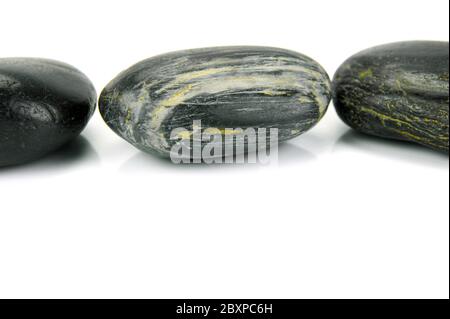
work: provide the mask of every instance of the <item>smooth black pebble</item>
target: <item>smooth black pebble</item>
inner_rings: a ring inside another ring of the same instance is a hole
[[[416,41],[390,44],[377,47],[364,51],[352,57],[341,66],[336,75],[333,82],[333,97],[336,110],[344,122],[360,132],[381,137],[412,142],[440,151],[449,153],[449,42]]]
[[[146,152],[169,157],[173,146],[179,141],[171,138],[171,133],[180,127],[189,130],[178,138],[189,140],[195,131],[193,121],[200,121],[206,130],[213,128],[218,130],[224,140],[226,136],[243,137],[242,131],[249,128],[278,129],[280,142],[297,137],[314,127],[325,116],[331,97],[331,83],[326,71],[315,61],[305,55],[283,49],[262,47],[220,47],[189,50],[170,53],[142,61],[119,75],[102,92],[99,103],[100,111],[105,121],[112,130],[136,147]]]
[[[64,63],[50,60],[26,58],[6,58],[0,60],[0,167],[21,164],[35,160],[57,149],[77,137],[84,129],[95,110],[97,96],[94,87],[88,78],[78,70]]]

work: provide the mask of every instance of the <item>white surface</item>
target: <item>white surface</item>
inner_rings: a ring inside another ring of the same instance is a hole
[[[270,298],[449,298],[449,157],[416,146],[364,137],[353,133],[340,121],[331,107],[325,119],[312,131],[282,147],[279,165],[269,167],[256,165],[220,166],[175,166],[141,153],[113,134],[96,114],[82,138],[63,151],[33,164],[0,171],[0,297],[79,298],[195,298],[199,297]],[[332,75],[341,63],[356,52],[375,45],[402,40],[428,39],[449,41],[449,2],[440,0],[337,1],[333,0],[185,1],[156,0],[150,1],[0,1],[1,56],[39,56],[65,61],[79,68],[91,78],[99,91],[122,70],[147,57],[174,50],[221,45],[266,45],[292,49],[309,55],[321,63]]]

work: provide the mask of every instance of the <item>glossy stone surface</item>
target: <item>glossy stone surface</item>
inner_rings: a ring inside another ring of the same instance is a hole
[[[279,140],[284,141],[300,135],[314,126],[324,115],[331,99],[331,85],[328,75],[318,63],[304,55],[282,49],[261,47],[221,47],[175,52],[155,57],[141,62],[122,73],[107,86],[102,93],[99,104],[101,113],[106,123],[120,136],[141,150],[167,157],[175,141],[170,139],[171,131],[177,128],[193,129],[193,120],[201,120],[203,128],[217,128],[222,131],[222,135],[228,134],[228,128],[279,128]]]
[[[78,136],[85,127],[95,110],[96,102],[96,92],[88,78],[76,69],[64,63],[49,60],[25,58],[6,58],[0,60],[0,167],[25,163],[39,158],[57,149]]]
[[[336,75],[333,82],[333,96],[336,109],[343,121],[353,128],[361,132],[381,137],[414,142],[439,151],[448,152],[449,148],[449,46],[448,42],[428,42],[423,41],[397,43],[376,47],[362,52],[352,57],[341,66]]]

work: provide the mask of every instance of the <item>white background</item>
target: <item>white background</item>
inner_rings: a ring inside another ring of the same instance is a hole
[[[449,161],[447,156],[413,145],[365,137],[352,132],[338,119],[332,105],[324,120],[314,129],[281,148],[279,164],[271,167],[258,165],[176,166],[137,151],[110,131],[97,113],[81,138],[63,150],[40,161],[24,166],[0,170],[0,297],[7,298],[389,298],[449,298]],[[87,74],[99,91],[122,70],[145,58],[174,50],[223,45],[268,45],[295,50],[313,57],[327,69],[331,76],[345,59],[363,49],[393,41],[424,39],[449,41],[449,2],[445,0],[414,0],[340,1],[332,0],[184,1],[164,0],[142,1],[41,1],[0,0],[0,57],[28,56],[52,58],[70,63]]]

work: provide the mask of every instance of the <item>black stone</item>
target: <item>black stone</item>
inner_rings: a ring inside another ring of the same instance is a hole
[[[0,167],[25,163],[39,158],[59,148],[79,135],[85,127],[96,109],[96,92],[90,80],[83,73],[68,65],[60,62],[42,59],[20,58],[6,58],[0,60]]]
[[[193,133],[193,121],[201,121],[204,128],[217,128],[223,137],[231,135],[240,136],[241,131],[228,129],[276,128],[279,132],[279,140],[284,141],[297,137],[310,129],[320,121],[326,112],[331,98],[331,82],[325,70],[315,61],[301,54],[283,49],[260,47],[220,47],[180,51],[159,56],[141,62],[123,72],[108,85],[101,94],[99,105],[102,116],[111,129],[123,138],[143,151],[168,157],[172,147],[177,141],[171,140],[171,132],[179,128],[186,128]],[[181,139],[190,139],[189,134],[185,134]]]
[[[343,121],[353,128],[361,132],[375,136],[418,143],[430,148],[448,153],[449,149],[449,43],[445,42],[416,41],[390,44],[373,48],[362,52],[352,57],[341,66],[336,75],[333,82],[333,97],[336,110]]]

